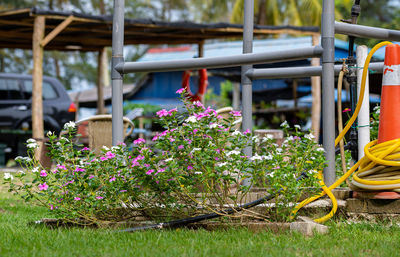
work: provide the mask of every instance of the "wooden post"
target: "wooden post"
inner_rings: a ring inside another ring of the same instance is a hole
[[[321,108],[321,78],[318,76],[313,76],[312,78],[311,76],[312,96],[312,106],[311,115],[312,123],[311,128],[315,137],[315,139],[318,143],[319,139],[320,130]],[[312,45],[315,46],[319,44],[319,40],[320,36],[319,34],[317,35],[313,35],[312,38]],[[320,58],[312,58],[311,62],[311,66],[320,66]]]
[[[98,72],[97,97],[97,114],[105,114],[104,94],[105,78],[104,76],[106,67],[105,68],[106,63],[104,61],[104,57],[105,59],[107,53],[106,48],[103,48],[102,50],[98,52]]]
[[[32,39],[33,63],[33,70],[32,77],[33,75],[32,102],[32,129],[33,137],[38,141],[39,147],[35,152],[35,157],[40,160],[40,154],[42,150],[44,137],[43,107],[42,93],[43,71],[43,47],[40,45],[44,37],[45,29],[45,16],[36,16],[34,22],[34,27]]]

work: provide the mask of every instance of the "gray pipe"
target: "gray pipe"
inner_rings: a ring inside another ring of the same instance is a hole
[[[299,78],[315,76],[322,76],[322,66],[305,66],[303,67],[299,67],[277,68],[253,69],[251,69],[246,72],[246,76],[252,80],[257,79],[267,79],[290,78]],[[383,62],[377,62],[375,63],[370,63],[369,70],[378,73],[383,73]],[[338,75],[342,68],[342,65],[334,65],[334,71],[335,75]]]
[[[335,147],[334,143],[335,139],[335,112],[334,89],[334,52],[335,48],[334,43],[334,14],[335,8],[333,0],[324,0],[323,2],[321,28],[321,44],[324,50],[322,56],[322,104],[323,126],[323,144],[325,151],[325,156],[327,160],[327,166],[324,170],[324,181],[327,186],[332,185],[336,179],[335,170]]]
[[[243,119],[242,126],[242,130],[245,131],[247,130],[252,131],[252,81],[244,74],[250,69],[252,69],[252,65],[250,64],[248,65],[243,65],[241,68],[241,75],[242,97],[242,115]],[[244,10],[243,33],[243,54],[252,53],[253,49],[253,38],[254,16],[254,0],[244,0]],[[244,154],[248,156],[252,156],[252,147],[248,146],[243,150]],[[247,180],[245,184],[249,184]]]
[[[199,58],[187,59],[183,60],[163,61],[135,62],[122,62],[115,66],[115,70],[123,74],[138,72],[160,72],[186,70],[194,70],[204,68],[214,68],[233,67],[242,65],[255,64],[279,62],[284,62],[294,60],[299,60],[314,57],[320,57],[323,51],[322,46],[316,46],[310,47],[261,53],[252,53],[228,56],[217,57]]]
[[[393,41],[400,41],[400,31],[373,27],[353,24],[349,24],[341,22],[335,22],[335,33],[338,34],[342,34],[356,37],[365,38],[372,38]]]
[[[124,0],[114,0],[113,28],[112,35],[112,65],[111,69],[112,87],[112,144],[116,145],[119,143],[124,141],[123,122],[123,93],[122,89],[123,83],[123,76],[115,69],[118,64],[123,62],[124,25]]]

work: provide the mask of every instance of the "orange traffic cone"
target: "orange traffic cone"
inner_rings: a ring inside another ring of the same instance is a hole
[[[400,138],[400,45],[394,44],[386,46],[384,65],[382,84],[381,102],[380,119],[378,134],[378,143],[383,143],[383,142],[395,139]]]

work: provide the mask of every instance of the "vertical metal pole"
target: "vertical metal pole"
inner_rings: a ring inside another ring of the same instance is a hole
[[[364,156],[364,146],[370,142],[370,113],[369,90],[369,80],[367,75],[365,86],[365,92],[362,105],[358,117],[358,161]],[[357,63],[357,67],[363,67],[368,54],[368,47],[364,45],[360,46],[357,46],[356,51]],[[359,96],[361,89],[361,84],[363,69],[361,68],[357,68],[357,85],[358,99],[359,101]]]
[[[243,120],[242,127],[243,131],[252,130],[252,82],[245,74],[248,70],[252,68],[252,65],[243,65],[241,68],[242,99],[242,110]],[[253,38],[254,16],[254,0],[244,0],[244,11],[243,34],[243,53],[252,53],[253,47]],[[249,156],[253,155],[252,154],[252,148],[247,146],[244,150],[244,153]]]
[[[335,182],[335,148],[334,144],[335,136],[335,113],[334,90],[334,52],[335,48],[334,43],[334,10],[335,12],[334,0],[323,0],[322,18],[321,25],[321,43],[323,48],[322,61],[322,100],[323,104],[322,108],[323,120],[323,145],[325,149],[325,155],[328,162],[327,166],[324,170],[324,178],[325,184],[329,186]]]
[[[243,131],[252,130],[252,81],[245,75],[248,70],[252,69],[252,65],[243,65],[241,68],[241,74],[242,96],[242,116],[243,120],[242,127]],[[243,33],[243,53],[252,53],[253,47],[253,39],[254,17],[254,0],[244,0],[244,10]],[[243,149],[243,153],[248,156],[252,156],[252,147],[248,146]],[[250,179],[246,179],[243,181],[243,185],[248,186],[250,185]]]
[[[124,0],[114,0],[113,26],[112,37],[112,65],[111,69],[112,89],[112,144],[116,145],[124,140],[123,131],[123,111],[122,107],[123,101],[123,93],[122,89],[123,83],[123,74],[121,74],[115,70],[115,66],[120,63],[124,62],[123,55],[124,33]]]

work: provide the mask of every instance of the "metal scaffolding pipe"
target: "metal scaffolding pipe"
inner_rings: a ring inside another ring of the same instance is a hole
[[[252,131],[252,82],[245,74],[248,70],[252,68],[252,64],[246,64],[241,67],[241,75],[242,97],[242,117],[243,115],[242,130],[245,131],[247,130]],[[254,0],[244,0],[244,9],[243,32],[243,55],[252,53],[253,49],[253,37],[254,15]],[[252,156],[252,150],[251,146],[244,148],[244,153],[248,156]]]
[[[124,141],[123,130],[123,93],[122,89],[123,85],[123,76],[115,69],[117,64],[123,62],[123,54],[124,32],[124,0],[114,0],[113,26],[112,35],[112,65],[111,69],[112,89],[112,144],[115,145]]]
[[[361,25],[351,24],[340,22],[335,22],[335,33],[338,34],[342,34],[356,37],[365,38],[372,38],[393,41],[400,41],[400,31],[373,27]]]
[[[321,45],[324,50],[322,56],[322,106],[323,128],[323,144],[325,151],[325,155],[327,162],[327,166],[324,170],[324,180],[326,185],[329,186],[333,184],[336,179],[335,170],[335,147],[334,143],[335,139],[335,111],[334,88],[334,53],[335,49],[334,42],[334,14],[335,8],[333,0],[324,0],[322,10],[321,33]]]
[[[284,62],[294,60],[299,60],[308,58],[321,56],[323,49],[319,46],[312,47],[309,47],[294,49],[261,53],[252,53],[228,56],[216,57],[200,58],[186,59],[182,60],[162,61],[136,62],[120,62],[114,69],[122,74],[137,72],[161,72],[187,70],[194,70],[204,68],[215,68],[232,67],[244,65],[265,63]]]
[[[246,72],[246,76],[252,80],[257,79],[267,79],[290,78],[299,78],[315,76],[322,76],[322,66],[305,66],[303,67],[299,67],[277,68],[253,69],[251,69]],[[383,73],[383,62],[378,62],[374,63],[370,63],[369,70],[375,73]],[[334,65],[334,72],[337,76],[342,68],[342,65]]]

